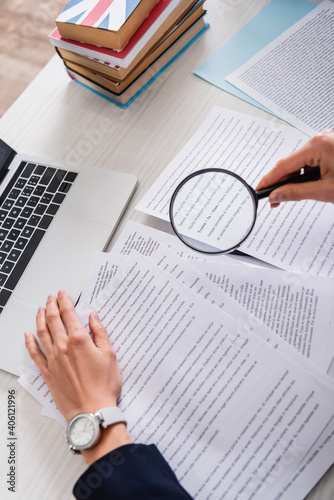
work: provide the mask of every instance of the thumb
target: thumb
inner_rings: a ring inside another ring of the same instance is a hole
[[[107,346],[110,346],[110,343],[107,332],[105,328],[101,322],[98,315],[96,311],[94,311],[90,314],[89,319],[89,325],[91,333],[92,334],[95,345],[99,348],[103,348]]]
[[[324,195],[323,190],[319,189],[321,181],[315,181],[313,182],[307,182],[300,184],[289,184],[280,187],[273,191],[269,196],[269,201],[272,207],[277,206],[282,202],[291,201],[298,201],[302,200],[311,199],[321,201],[328,201],[323,199]]]

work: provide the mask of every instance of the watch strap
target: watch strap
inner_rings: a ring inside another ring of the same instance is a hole
[[[117,407],[110,407],[104,409],[96,410],[95,415],[98,419],[103,428],[105,428],[109,426],[110,425],[121,422],[125,423],[127,426],[127,422],[121,410]]]

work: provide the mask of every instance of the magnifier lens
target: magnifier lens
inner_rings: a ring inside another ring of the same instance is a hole
[[[220,253],[232,251],[246,238],[252,229],[256,218],[257,203],[256,196],[245,182],[233,173],[222,170],[207,170],[194,173],[185,179],[176,190],[172,198],[170,208],[170,217],[174,230],[183,242],[195,250],[208,253]]]

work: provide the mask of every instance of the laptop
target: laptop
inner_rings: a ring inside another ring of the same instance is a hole
[[[94,253],[98,250],[104,250],[134,191],[137,181],[134,175],[97,168],[81,167],[73,168],[57,162],[18,153],[0,139],[0,330],[2,338],[0,353],[0,368],[18,376],[31,362],[24,345],[24,331],[36,332],[35,316],[39,306],[44,306],[48,295],[62,289],[66,290],[75,303],[78,298]]]

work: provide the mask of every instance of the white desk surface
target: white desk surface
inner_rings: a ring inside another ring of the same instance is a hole
[[[192,72],[234,34],[266,4],[269,0],[211,0],[207,5],[208,12],[206,19],[212,26],[184,53],[135,101],[126,109],[120,108],[71,81],[67,76],[58,57],[54,57],[2,118],[0,122],[0,137],[18,151],[50,157],[62,161],[69,161],[133,173],[138,176],[138,188],[111,242],[111,246],[129,218],[163,230],[170,230],[167,224],[135,211],[134,207],[152,183],[191,136],[215,104],[272,120],[275,118],[196,77]],[[0,458],[0,496],[4,499],[14,498],[32,500],[63,500],[73,498],[71,491],[75,481],[85,468],[83,458],[69,454],[63,439],[64,431],[57,422],[40,416],[40,406],[17,382],[16,377],[0,370],[1,431]],[[7,426],[7,389],[16,389],[17,427],[17,464],[16,493],[8,492],[6,482],[8,450],[6,446]],[[307,498],[311,500],[328,500],[334,498],[334,467],[331,468]],[[1,332],[3,340],[6,332]]]

